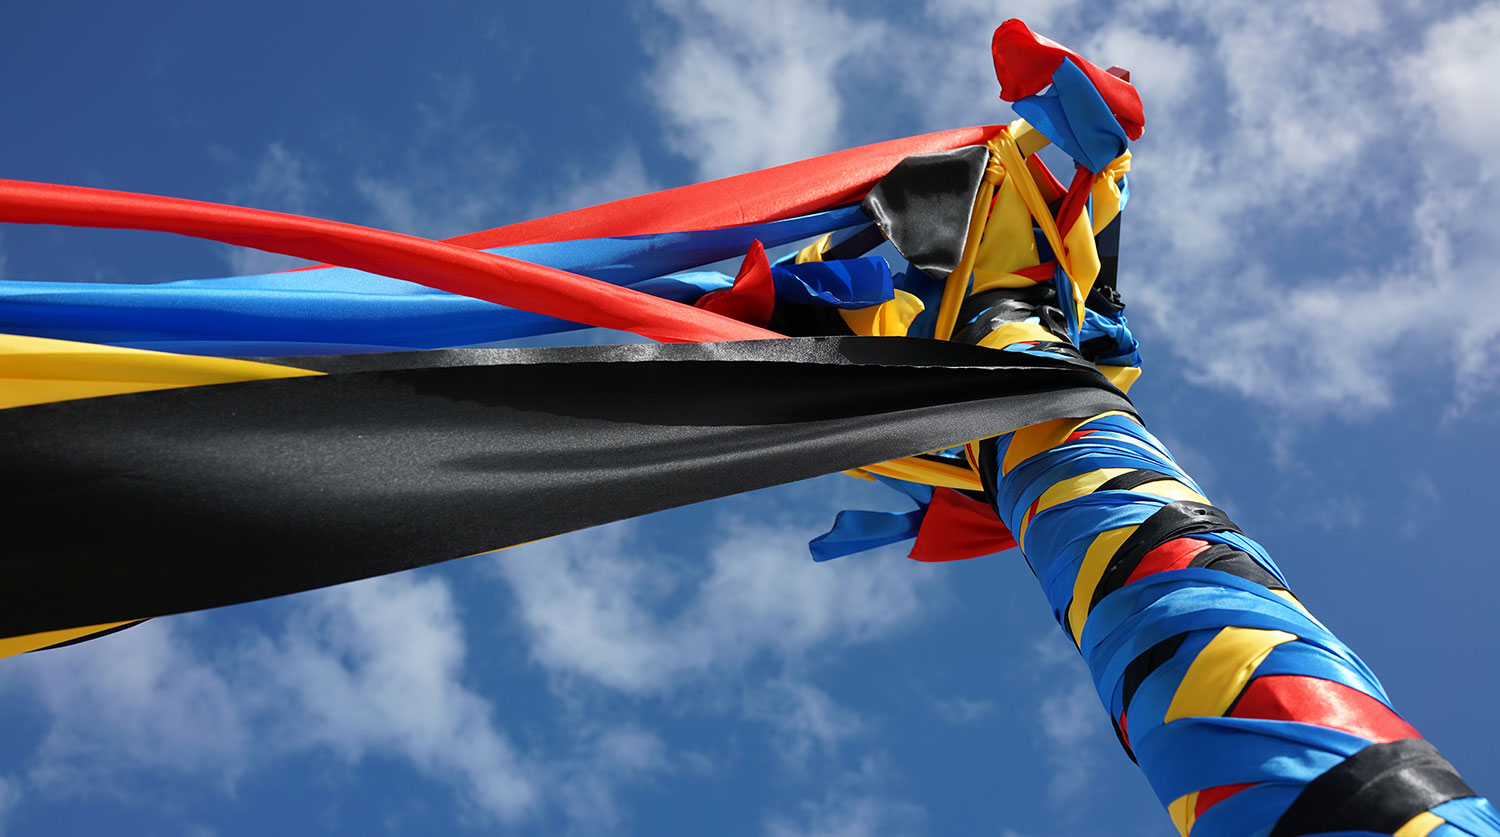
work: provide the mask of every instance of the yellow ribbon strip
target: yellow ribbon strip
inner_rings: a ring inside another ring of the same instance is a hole
[[[1006,474],[1023,462],[1064,442],[1069,435],[1084,425],[1097,419],[1115,415],[1123,416],[1134,421],[1134,417],[1121,411],[1111,411],[1082,419],[1058,419],[1029,426],[1015,432],[1001,464],[1001,473]]]
[[[822,262],[831,244],[832,234],[828,233],[800,250],[794,259],[794,264],[803,264],[813,262]]]
[[[1139,378],[1141,374],[1141,367],[1117,366],[1098,366],[1099,369],[1111,383],[1123,392],[1128,392],[1131,387]]]
[[[897,288],[894,298],[880,304],[860,309],[836,309],[843,320],[857,336],[906,336],[912,322],[926,308],[919,297]]]
[[[912,457],[865,466],[861,470],[874,474],[924,484],[961,490],[982,491],[983,487],[978,475],[968,467],[943,464]]]
[[[1298,639],[1288,632],[1231,626],[1222,629],[1193,660],[1178,687],[1163,719],[1164,723],[1191,717],[1219,717],[1230,707],[1246,686],[1258,667],[1276,646]]]
[[[1016,536],[1018,543],[1024,546],[1024,534],[1034,516],[1062,503],[1087,495],[1109,480],[1135,470],[1130,468],[1107,468],[1092,471],[1059,481],[1044,491],[1034,504],[1034,511],[1028,509],[1022,516]]]
[[[1428,811],[1418,814],[1394,832],[1393,837],[1426,837],[1439,826],[1447,821],[1443,818]]]
[[[297,368],[240,360],[182,355],[69,341],[0,334],[0,409],[104,396],[252,380],[313,376],[323,374]]]
[[[959,263],[947,279],[939,307],[934,336],[941,340],[949,340],[957,321],[959,310],[968,290],[970,275],[973,269],[984,227],[996,186],[1006,174],[995,166],[992,153],[991,162],[979,187],[967,230],[964,248]]]
[[[1196,810],[1199,791],[1194,791],[1171,802],[1167,807],[1168,812],[1173,824],[1177,829],[1181,837],[1188,837],[1196,819]]]
[[[1076,576],[1073,597],[1068,609],[1068,624],[1076,645],[1081,646],[1081,637],[1088,614],[1092,594],[1101,579],[1110,561],[1128,538],[1138,530],[1138,524],[1104,531],[1097,536],[1088,548]]]
[[[133,623],[140,620],[126,620],[126,621],[75,628],[56,630],[19,636],[0,638],[0,659],[48,647],[105,632]]]
[[[1097,174],[1091,188],[1092,212],[1092,234],[1097,235],[1118,215],[1123,194],[1118,183],[1131,169],[1131,153],[1127,150]]]

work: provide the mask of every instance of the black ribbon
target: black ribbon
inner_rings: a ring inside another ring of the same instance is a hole
[[[639,515],[950,446],[1045,420],[1132,409],[1126,398],[1089,364],[910,338],[825,337],[724,343],[607,346],[525,350],[461,350],[278,360],[331,375],[206,386],[45,404],[0,411],[0,476],[10,495],[0,507],[0,583],[10,594],[0,614],[0,637],[127,620],[254,600],[403,570]]]
[[[1366,746],[1308,783],[1278,820],[1269,837],[1295,837],[1322,833],[1362,831],[1392,834],[1413,817],[1448,801],[1477,795],[1430,743],[1418,737]]]

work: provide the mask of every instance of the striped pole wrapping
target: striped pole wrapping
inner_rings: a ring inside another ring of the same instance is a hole
[[[1124,414],[1106,414],[1082,421],[1062,420],[1023,429],[983,444],[981,455],[998,514],[1017,536],[1061,626],[1078,645],[1126,752],[1139,764],[1182,835],[1395,835],[1401,837],[1500,835],[1500,817],[1394,709],[1379,682],[1358,657],[1299,603],[1271,558],[1208,500],[1144,426]]]

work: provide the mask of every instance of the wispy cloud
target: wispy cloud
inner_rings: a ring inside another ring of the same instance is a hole
[[[1077,3],[1025,3],[1005,9],[1099,60],[1130,66],[1146,102],[1149,130],[1139,146],[1122,285],[1152,358],[1171,352],[1188,378],[1294,417],[1390,408],[1407,382],[1438,367],[1454,379],[1455,410],[1465,411],[1500,385],[1500,315],[1471,301],[1500,293],[1492,265],[1500,247],[1481,219],[1500,174],[1487,153],[1500,139],[1500,124],[1483,93],[1499,68],[1490,45],[1500,26],[1500,6],[1485,3],[1421,15],[1409,3],[1365,1],[1320,7],[1289,27],[1265,4],[1235,0],[1207,8],[1174,0],[1155,0],[1078,12]],[[689,159],[706,178],[811,156],[866,139],[870,123],[928,130],[1009,118],[999,101],[986,46],[997,17],[994,6],[972,0],[931,0],[910,17],[879,19],[863,9],[813,0],[784,0],[751,6],[726,0],[656,0],[641,20],[652,61],[642,80],[661,117],[661,141]],[[435,238],[644,191],[659,185],[633,145],[620,146],[597,169],[580,170],[516,197],[517,158],[476,113],[474,86],[461,77],[435,79],[430,96],[414,104],[407,148],[393,165],[359,173],[347,184],[323,184],[317,170],[284,144],[272,144],[253,165],[237,199],[290,211],[318,210],[330,190],[359,196],[361,221]],[[249,251],[234,251],[238,272],[281,266]]]
[[[252,631],[206,643],[194,641],[192,627],[209,617],[164,619],[79,646],[8,660],[7,690],[33,699],[47,718],[42,742],[27,759],[24,786],[44,800],[105,794],[151,805],[163,776],[208,783],[229,794],[244,776],[311,754],[330,755],[351,768],[371,759],[395,759],[437,786],[450,788],[470,821],[513,825],[537,821],[550,810],[591,832],[623,820],[615,797],[620,789],[664,773],[693,769],[687,756],[672,755],[657,734],[632,722],[583,724],[557,747],[523,750],[513,744],[489,699],[466,684],[467,650],[450,589],[443,580],[403,574],[300,596],[286,609],[286,626],[271,633]],[[22,783],[0,779],[0,817],[20,801]]]
[[[475,82],[466,76],[435,75],[422,98],[406,104],[416,118],[396,124],[405,129],[392,132],[389,125],[380,126],[399,151],[381,158],[377,166],[367,161],[353,179],[351,191],[363,200],[363,205],[352,209],[361,223],[427,238],[446,238],[517,220],[523,213],[522,201],[516,199],[521,171],[517,150],[499,137],[496,124],[477,106]],[[347,140],[354,144],[362,140],[352,137]]]
[[[297,214],[339,218],[382,229],[438,239],[653,191],[660,186],[647,172],[638,147],[628,142],[598,160],[524,183],[516,149],[493,138],[483,115],[474,111],[473,85],[461,79],[438,79],[429,99],[417,102],[404,151],[377,170],[355,169],[345,181],[335,182],[304,155],[282,143],[271,143],[256,162],[248,165],[221,148],[214,152],[221,161],[248,169],[248,176],[225,196],[231,203]],[[229,270],[237,275],[271,272],[303,265],[305,261],[246,248],[224,248]]]
[[[783,678],[771,683],[750,689],[745,700],[746,716],[770,725],[777,742],[776,750],[785,764],[799,772],[808,768],[810,760],[819,755],[836,760],[839,744],[863,730],[864,724],[855,712],[837,703],[823,690],[809,683]]]
[[[1431,146],[1500,137],[1467,96],[1487,70],[1477,40],[1449,42],[1441,26],[1462,26],[1481,33],[1490,22],[1483,9],[1431,29],[1422,38],[1393,40],[1391,31],[1421,32],[1421,25],[1390,4],[1342,5],[1341,12],[1315,15],[1308,26],[1280,27],[1263,5],[1217,5],[1211,14],[1181,8],[1181,23],[1201,26],[1212,38],[1195,94],[1153,101],[1151,84],[1141,77],[1152,133],[1141,145],[1139,224],[1131,224],[1137,266],[1127,272],[1127,294],[1142,303],[1130,312],[1146,326],[1150,345],[1171,345],[1193,379],[1297,416],[1388,408],[1409,376],[1438,362],[1454,376],[1459,397],[1472,393],[1495,358],[1497,326],[1470,301],[1495,290],[1489,274],[1444,263],[1444,253],[1463,251],[1487,262],[1496,255],[1494,245],[1465,249],[1456,242],[1474,235],[1462,221],[1432,224],[1433,204],[1469,206],[1492,186],[1474,178],[1441,182],[1428,171]],[[1456,316],[1470,327],[1433,328]],[[1420,95],[1387,82],[1407,78]]]
[[[839,775],[849,760],[871,754],[870,724],[816,682],[817,660],[828,653],[884,637],[918,622],[930,603],[941,600],[940,576],[891,554],[817,565],[806,556],[806,532],[767,509],[767,518],[753,523],[727,514],[714,519],[703,562],[651,549],[635,521],[600,527],[583,536],[556,539],[496,554],[493,567],[512,589],[517,617],[529,637],[530,655],[551,677],[558,698],[595,707],[611,695],[639,708],[666,697],[676,711],[765,726],[781,765],[796,775]],[[908,808],[888,805],[863,791],[812,804],[803,817],[775,821],[772,832],[790,834],[805,826],[819,833],[866,833],[836,830],[846,823],[857,829],[907,821]]]
[[[701,177],[719,177],[838,150],[847,89],[872,67],[879,67],[881,52],[892,32],[886,22],[857,17],[827,3],[810,0],[780,0],[751,4],[727,0],[656,0],[655,5],[678,31],[658,52],[649,88],[666,122],[668,145],[695,163]]]
[[[182,635],[187,620],[151,622],[121,634],[68,649],[7,660],[12,685],[26,685],[45,711],[50,723],[27,773],[27,782],[40,791],[55,795],[103,792],[128,794],[155,775],[196,776],[229,787],[247,769],[251,731],[247,711],[228,675],[208,664]]]
[[[516,196],[517,157],[513,149],[493,137],[489,122],[475,110],[473,84],[464,78],[434,77],[427,96],[409,105],[416,117],[383,125],[401,151],[383,160],[378,170],[361,166],[339,167],[337,176],[303,152],[282,142],[271,142],[257,160],[245,161],[223,148],[212,151],[219,161],[246,171],[244,178],[226,194],[228,202],[276,211],[333,218],[430,238],[444,238],[498,225],[525,216],[526,205]],[[235,274],[263,273],[303,265],[304,261],[244,248],[225,248],[225,258]],[[355,147],[364,139],[351,134],[344,143]]]
[[[764,832],[769,837],[874,837],[886,835],[917,835],[926,833],[926,811],[921,806],[880,796],[833,796],[818,803],[810,804],[795,816],[777,817],[769,822]]]
[[[999,705],[992,699],[973,699],[961,697],[934,700],[934,708],[938,716],[949,723],[960,725],[967,725],[996,714],[999,710]]]
[[[572,167],[565,169],[535,199],[528,212],[530,217],[540,217],[647,193],[661,188],[660,184],[648,174],[639,148],[630,142],[620,146],[606,163],[591,160],[592,167]]]
[[[802,771],[813,761],[842,770],[846,745],[868,731],[864,721],[811,679],[812,654],[884,637],[919,619],[939,577],[907,562],[868,560],[843,566],[813,564],[805,554],[805,534],[731,518],[722,520],[702,565],[653,554],[631,542],[637,524],[627,523],[499,554],[493,565],[511,587],[534,660],[560,680],[559,713],[570,731],[560,742],[516,744],[491,700],[467,683],[468,649],[450,587],[438,577],[405,574],[304,594],[279,607],[283,626],[200,640],[191,628],[209,616],[158,620],[92,643],[12,660],[7,689],[35,700],[47,719],[42,744],[26,759],[25,785],[46,798],[106,794],[149,800],[160,776],[197,779],[231,793],[243,777],[289,760],[321,753],[352,769],[373,759],[395,760],[453,796],[475,820],[517,825],[556,813],[585,831],[615,828],[629,816],[618,801],[620,790],[664,776],[713,769],[700,754],[674,751],[637,713],[644,701],[686,690],[720,690],[704,710],[767,728],[787,767]],[[578,683],[626,698],[631,710],[609,719],[576,702]],[[832,813],[857,823],[903,811],[856,800]]]
[[[703,574],[679,572],[637,540],[638,523],[628,522],[592,529],[588,538],[558,539],[500,553],[494,560],[497,571],[511,586],[537,662],[557,674],[578,677],[618,691],[637,694],[660,693],[690,679],[737,669],[759,653],[792,660],[825,643],[853,643],[885,635],[916,619],[922,611],[923,593],[936,579],[921,568],[879,561],[815,564],[807,559],[805,535],[766,521],[729,520],[721,521],[722,537],[711,547]]]
[[[827,793],[816,799],[802,803],[795,812],[771,815],[762,831],[768,837],[873,837],[880,835],[917,835],[928,833],[928,814],[924,807],[891,794],[886,786],[888,778],[882,765],[868,760],[857,769],[836,777]]]
[[[249,177],[230,191],[227,199],[234,204],[294,214],[308,214],[313,212],[323,190],[314,164],[281,142],[270,143],[260,158],[249,165]],[[305,260],[243,247],[225,247],[224,254],[232,275],[246,275],[273,272],[307,264]],[[220,150],[220,157],[228,153]]]
[[[1042,739],[1045,764],[1048,770],[1047,793],[1049,804],[1058,811],[1077,817],[1083,809],[1076,802],[1095,777],[1100,765],[1100,753],[1105,745],[1113,746],[1113,732],[1076,649],[1059,631],[1052,630],[1034,643],[1032,650],[1049,687],[1041,690],[1036,712],[1039,733]]]
[[[295,710],[278,714],[281,740],[287,746],[327,748],[352,764],[370,755],[387,754],[403,758],[420,772],[456,787],[477,809],[505,821],[515,821],[537,806],[540,793],[524,761],[494,723],[489,701],[462,684],[465,645],[448,586],[438,579],[419,579],[407,574],[347,585],[310,596],[280,641],[257,643],[246,662],[272,690],[270,697]]]
[[[622,788],[652,781],[658,777],[692,770],[685,760],[672,752],[666,742],[654,732],[631,724],[600,730],[588,730],[575,753],[551,767],[551,790],[556,796],[556,804],[579,834],[594,834],[615,830],[628,819],[629,812],[623,808],[619,798]]]
[[[1443,14],[1417,13],[1410,4],[1370,0],[1321,6],[1290,27],[1266,5],[1237,0],[1208,7],[1171,0],[1078,9],[1074,3],[1021,4],[1004,10],[1103,64],[1128,65],[1145,101],[1149,129],[1137,149],[1121,284],[1152,361],[1169,349],[1193,382],[1231,392],[1288,416],[1311,418],[1331,411],[1388,410],[1400,389],[1436,365],[1453,377],[1457,408],[1465,409],[1500,386],[1500,318],[1474,301],[1500,292],[1490,266],[1500,255],[1500,245],[1484,226],[1482,206],[1497,185],[1491,150],[1500,139],[1500,121],[1484,94],[1500,60],[1489,46],[1500,29],[1500,5],[1470,3]],[[924,59],[923,73],[902,74],[891,102],[925,130],[1006,119],[986,50],[997,19],[994,5],[967,0],[928,0],[921,18],[885,47],[913,62]],[[851,110],[850,122],[871,117]]]
[[[143,792],[142,783],[162,772],[209,779],[228,789],[246,772],[280,756],[313,750],[329,751],[351,764],[376,753],[406,760],[418,772],[459,789],[460,795],[484,814],[511,822],[535,807],[539,793],[503,734],[493,725],[489,703],[459,682],[465,648],[448,589],[442,582],[402,576],[374,580],[301,597],[286,629],[277,636],[254,635],[239,648],[203,650],[186,635],[192,619],[155,620],[114,637],[9,661],[17,683],[27,686],[46,712],[50,724],[26,776],[31,786],[48,795]]]
[[[1109,735],[1109,728],[1098,723],[1102,712],[1098,699],[1088,682],[1074,682],[1066,688],[1044,698],[1041,702],[1038,713],[1040,729],[1046,740],[1047,763],[1051,773],[1048,784],[1049,800],[1056,806],[1077,798],[1086,787],[1096,767],[1091,745],[1102,734]]]
[[[12,810],[21,799],[21,791],[15,782],[0,775],[0,835],[5,834],[9,817]]]

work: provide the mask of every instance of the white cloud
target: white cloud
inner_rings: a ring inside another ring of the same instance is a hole
[[[959,725],[969,724],[991,716],[999,711],[999,706],[994,700],[986,699],[977,700],[961,697],[934,700],[934,707],[939,717],[948,722]]]
[[[1384,15],[1376,0],[1344,0],[1338,3],[1316,4],[1305,7],[1308,21],[1336,35],[1347,36],[1366,35],[1380,30],[1384,24]]]
[[[361,173],[354,178],[351,190],[365,202],[367,216],[361,222],[375,227],[427,238],[442,239],[496,226],[517,214],[511,198],[517,162],[514,154],[475,135],[460,132],[458,136],[434,140],[409,154],[395,172]]]
[[[1327,38],[1324,32],[1285,26],[1280,11],[1248,2],[1228,9],[1219,8],[1204,16],[1216,39],[1216,57],[1229,93],[1228,110],[1234,122],[1224,157],[1230,163],[1229,154],[1249,156],[1232,161],[1236,166],[1254,165],[1258,177],[1240,177],[1237,187],[1249,190],[1255,203],[1285,206],[1298,198],[1292,209],[1321,212],[1341,202],[1328,199],[1307,207],[1305,200],[1330,181],[1346,182],[1359,171],[1361,153],[1384,132],[1376,105],[1389,95],[1388,85],[1367,65],[1353,63],[1351,53],[1364,52],[1365,43],[1345,45]],[[1320,47],[1326,50],[1323,61],[1306,61]]]
[[[666,746],[660,737],[648,731],[631,727],[612,729],[599,738],[597,749],[601,763],[611,769],[633,772],[651,772],[663,769],[666,764]]]
[[[1098,722],[1103,711],[1089,683],[1085,680],[1044,698],[1039,706],[1038,717],[1041,731],[1046,741],[1047,764],[1051,771],[1047,792],[1051,802],[1058,805],[1077,798],[1086,787],[1097,766],[1091,745],[1102,735],[1110,736],[1109,727]]]
[[[1492,43],[1500,34],[1500,4],[1490,1],[1430,27],[1406,74],[1405,105],[1423,120],[1413,128],[1413,143],[1421,148],[1421,175],[1412,179],[1411,190],[1421,196],[1413,211],[1413,225],[1418,231],[1423,257],[1405,282],[1421,281],[1421,293],[1411,295],[1420,308],[1412,318],[1435,329],[1442,357],[1451,359],[1458,397],[1448,412],[1450,417],[1470,409],[1500,386],[1500,317],[1488,302],[1500,294],[1500,244],[1489,218],[1490,197],[1500,185],[1500,164],[1495,163],[1492,150],[1500,144],[1500,119],[1489,105],[1488,86],[1500,68]]]
[[[475,111],[474,85],[467,78],[434,78],[428,96],[410,105],[417,118],[400,124],[407,128],[403,153],[384,161],[379,172],[357,171],[345,182],[331,182],[320,166],[279,141],[269,144],[259,160],[248,166],[231,152],[215,148],[215,156],[225,162],[247,167],[249,175],[228,193],[229,202],[281,212],[329,217],[428,238],[445,238],[494,226],[522,215],[520,201],[514,198],[518,158],[514,151],[492,139],[487,123]],[[235,274],[262,273],[303,265],[305,261],[244,248],[226,248],[225,256]]]
[[[305,157],[292,151],[279,141],[269,144],[247,180],[230,191],[229,201],[234,204],[294,214],[310,214],[321,190],[314,167]],[[233,275],[260,274],[283,270],[306,264],[305,260],[243,247],[226,247],[224,253]]]
[[[780,0],[751,4],[727,0],[657,0],[656,6],[678,29],[677,37],[658,53],[649,88],[668,125],[667,144],[694,162],[702,178],[720,177],[838,150],[840,125],[845,108],[842,73],[877,62],[887,31],[887,24],[854,17],[825,3],[808,0]]]
[[[1470,151],[1479,163],[1494,172],[1494,141],[1500,134],[1500,109],[1493,107],[1493,80],[1500,76],[1500,54],[1494,47],[1500,39],[1500,3],[1491,2],[1432,26],[1427,33],[1421,50],[1411,61],[1409,70],[1403,77],[1414,105],[1429,107],[1437,123],[1434,127],[1451,142]]]
[[[433,239],[447,238],[496,226],[518,213],[508,197],[512,192],[516,161],[515,155],[476,136],[465,135],[423,147],[423,153],[412,152],[396,172],[365,173],[355,176],[351,189],[365,202],[367,215],[362,221],[370,226]]]
[[[926,811],[918,805],[873,795],[852,798],[837,796],[803,809],[800,817],[777,817],[769,822],[764,832],[769,837],[874,837],[886,835],[914,835],[926,833]]]
[[[1021,0],[1000,6],[989,0],[926,0],[923,17],[953,29],[979,30],[987,40],[998,25],[1008,18],[1019,18],[1035,31],[1054,32],[1057,26],[1064,24],[1075,15],[1079,0]]]
[[[27,785],[50,798],[82,794],[111,794],[151,801],[162,773],[208,781],[228,792],[244,774],[311,751],[330,753],[351,765],[377,755],[405,762],[418,774],[453,789],[479,819],[515,823],[555,801],[537,781],[569,769],[566,758],[538,764],[517,753],[495,721],[489,701],[462,682],[466,649],[450,592],[442,580],[409,575],[380,578],[295,598],[285,629],[274,636],[252,632],[204,647],[189,637],[208,615],[155,620],[119,634],[72,647],[8,659],[8,689],[32,695],[48,718],[41,744],[28,760]],[[623,734],[599,736],[601,756],[589,756],[612,772],[652,770],[649,740]]]
[[[588,730],[578,752],[550,769],[557,804],[580,833],[593,834],[617,829],[627,816],[618,799],[621,787],[648,782],[660,775],[675,773],[682,769],[664,741],[653,732],[633,725],[626,725],[598,731]]]
[[[1087,56],[1095,56],[1105,67],[1115,63],[1126,64],[1131,74],[1131,81],[1140,91],[1149,118],[1154,118],[1158,110],[1172,111],[1180,107],[1188,97],[1200,93],[1204,56],[1187,44],[1162,34],[1155,34],[1130,25],[1119,25],[1103,30],[1086,44],[1077,46]]]
[[[885,82],[892,88],[887,95],[899,93],[909,114],[903,122],[911,135],[973,125],[1007,123],[1014,117],[1007,104],[998,99],[999,89],[990,57],[990,37],[1001,20],[993,5],[982,0],[928,0],[921,15],[930,28],[909,30],[882,46],[892,66],[921,66],[921,72],[898,73]]]
[[[1500,255],[1478,209],[1496,184],[1478,156],[1500,141],[1500,123],[1484,106],[1484,86],[1497,70],[1490,44],[1500,26],[1500,6],[1488,3],[1423,30],[1390,4],[1344,4],[1315,12],[1305,27],[1283,27],[1265,4],[1234,2],[1207,7],[1173,3],[1171,24],[1150,9],[1122,8],[1095,30],[1106,34],[1077,43],[1098,60],[1129,65],[1147,106],[1147,135],[1137,147],[1122,286],[1151,362],[1170,347],[1190,381],[1227,390],[1291,416],[1387,409],[1418,374],[1431,377],[1434,365],[1453,376],[1459,409],[1494,391],[1500,351],[1500,321],[1475,301],[1496,292],[1491,265]]]
[[[762,522],[752,523],[723,514],[711,526],[717,537],[707,546],[705,559],[685,562],[679,554],[660,554],[644,543],[638,522],[625,522],[498,553],[493,565],[515,594],[517,616],[529,636],[531,657],[551,674],[558,698],[581,705],[584,717],[592,717],[608,696],[624,696],[638,706],[645,700],[668,698],[675,710],[764,724],[780,761],[794,773],[823,775],[839,766],[869,731],[866,721],[811,680],[818,653],[884,637],[914,623],[941,594],[940,575],[890,552],[819,565],[806,554],[807,531],[768,507]],[[811,816],[816,822],[883,823],[910,812],[855,795]],[[793,829],[792,821],[777,821],[774,828]],[[694,762],[685,755],[674,770]]]
[[[494,565],[515,591],[520,618],[533,639],[532,656],[547,669],[631,694],[660,693],[692,678],[734,670],[758,654],[769,653],[786,660],[797,657],[825,643],[853,643],[885,635],[913,621],[921,613],[924,591],[936,581],[927,568],[898,561],[869,560],[815,564],[806,555],[806,533],[769,522],[753,523],[731,519],[719,523],[722,539],[710,549],[703,576],[682,572],[634,542],[639,523],[628,522],[592,529],[586,536],[552,540],[497,554]]]
[[[1108,747],[1116,746],[1107,713],[1102,707],[1078,651],[1061,631],[1053,629],[1041,637],[1031,646],[1049,687],[1041,690],[1036,712],[1039,733],[1042,739],[1045,764],[1049,772],[1047,786],[1048,801],[1056,809],[1076,815],[1081,809],[1077,802],[1085,788],[1093,782],[1100,768],[1100,754]]]
[[[769,724],[775,732],[777,753],[788,766],[800,771],[806,769],[814,756],[837,757],[837,749],[842,742],[862,731],[863,723],[853,711],[836,703],[826,692],[808,683],[783,678],[751,689],[746,698],[746,713],[749,717]]]
[[[21,800],[21,791],[14,782],[0,775],[0,836],[5,833],[8,819],[11,813]]]
[[[552,809],[587,833],[616,828],[629,816],[618,801],[621,790],[666,776],[714,769],[702,754],[673,752],[657,733],[631,718],[598,714],[598,702],[559,696],[568,731],[562,743],[519,750],[496,719],[497,708],[465,681],[467,649],[450,588],[435,576],[405,573],[298,596],[281,608],[284,626],[268,633],[248,629],[204,645],[191,632],[206,616],[157,620],[113,637],[13,660],[9,689],[31,694],[49,718],[42,744],[29,758],[26,784],[49,798],[72,794],[115,794],[148,801],[161,773],[209,780],[230,793],[242,776],[309,754],[326,753],[352,768],[370,759],[396,760],[434,784],[452,789],[471,819],[510,825],[539,821]],[[875,557],[838,565],[816,565],[805,555],[805,533],[727,519],[702,566],[625,549],[635,523],[501,553],[494,564],[513,586],[536,660],[558,675],[639,700],[684,686],[722,688],[718,709],[768,727],[775,749],[795,771],[816,759],[838,766],[846,744],[866,731],[861,719],[803,676],[811,652],[888,635],[919,617],[937,578],[928,567]],[[863,792],[836,797],[804,812],[807,824],[851,829],[912,821],[912,806],[887,803]],[[776,662],[770,678],[745,679],[746,666],[764,658]]]
[[[870,837],[890,835],[914,835],[927,833],[927,810],[920,805],[899,798],[883,788],[888,779],[881,764],[867,760],[856,770],[835,777],[829,790],[818,799],[803,802],[794,813],[769,816],[763,831],[766,837]]]
[[[662,187],[648,175],[638,147],[626,142],[617,149],[608,164],[591,168],[570,168],[565,170],[528,210],[529,217],[541,217],[647,193]]]
[[[70,648],[6,660],[12,685],[27,684],[51,721],[27,773],[27,781],[43,792],[60,795],[104,791],[125,793],[130,786],[158,773],[192,775],[228,786],[248,767],[249,721],[230,678],[201,659],[182,635],[188,620],[152,621],[121,634]]]
[[[528,776],[530,771],[492,720],[489,702],[462,683],[465,644],[448,587],[439,580],[406,574],[346,585],[309,596],[280,643],[258,645],[249,657],[252,667],[272,684],[273,697],[292,710],[281,712],[281,740],[300,746],[325,746],[352,763],[372,754],[386,753],[407,759],[418,771],[454,785],[479,809],[503,821],[516,821],[538,805],[539,790]]]

